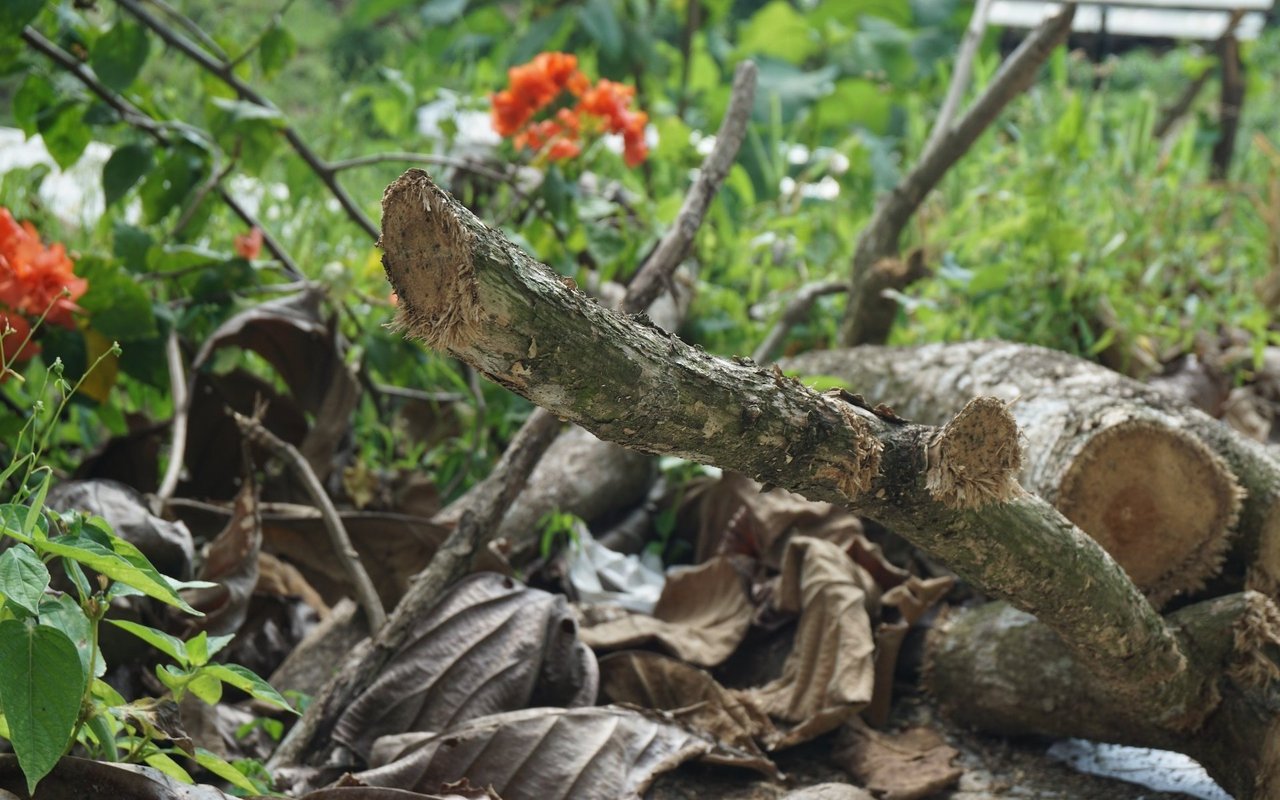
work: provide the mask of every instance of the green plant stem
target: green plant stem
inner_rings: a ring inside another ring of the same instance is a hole
[[[97,739],[102,749],[102,754],[105,759],[112,762],[120,762],[120,756],[113,733],[103,716],[99,714],[93,714],[87,721],[87,725]]]

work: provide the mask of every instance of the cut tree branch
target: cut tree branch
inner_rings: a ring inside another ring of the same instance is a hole
[[[411,170],[388,188],[383,201],[384,268],[401,301],[399,325],[409,335],[467,362],[490,378],[605,439],[647,452],[665,453],[741,472],[818,500],[834,501],[877,520],[940,559],[973,585],[1038,617],[1092,673],[1106,694],[1165,730],[1193,736],[1218,709],[1239,699],[1219,692],[1220,670],[1170,628],[1102,548],[1041,499],[1022,490],[1015,480],[1021,463],[1017,429],[1003,401],[976,398],[942,429],[905,423],[886,409],[869,409],[859,397],[838,391],[822,395],[745,359],[733,362],[708,355],[644,321],[602,308],[475,217],[419,170]],[[1205,764],[1231,790],[1243,787],[1231,764]],[[1250,764],[1271,769],[1256,750]]]
[[[916,165],[879,204],[857,241],[852,265],[851,290],[842,326],[841,341],[846,345],[884,342],[897,310],[896,302],[883,296],[886,288],[902,289],[877,279],[882,273],[874,268],[883,260],[898,258],[901,236],[912,216],[950,168],[965,154],[1010,101],[1027,89],[1034,81],[1041,65],[1070,32],[1076,6],[1068,2],[1058,14],[1047,19],[1028,36],[1001,66],[989,85],[956,124],[939,137],[932,147],[927,148]]]

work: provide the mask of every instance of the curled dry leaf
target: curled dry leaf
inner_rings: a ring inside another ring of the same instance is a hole
[[[189,590],[185,595],[187,602],[207,616],[189,620],[189,631],[193,634],[204,629],[211,635],[228,635],[238,631],[247,614],[250,598],[259,578],[258,555],[263,540],[256,483],[247,479],[235,499],[232,515],[226,526],[205,550],[203,563],[198,574],[199,579],[216,583],[216,587]]]
[[[799,612],[800,618],[792,651],[785,662],[781,676],[762,687],[740,691],[742,695],[790,727],[775,741],[766,742],[771,749],[787,748],[833,729],[857,713],[871,699],[874,683],[874,643],[869,614],[878,605],[879,591],[867,572],[853,562],[840,545],[809,537],[793,537],[787,547],[775,601],[781,611]]]
[[[383,735],[417,731],[441,731],[478,717],[537,704],[583,705],[595,702],[598,672],[594,655],[578,640],[576,623],[564,597],[521,586],[512,579],[488,572],[470,576],[451,588],[432,611],[418,621],[372,685],[354,701],[338,720],[333,737],[367,759],[375,739]]]
[[[899,655],[909,629],[950,591],[955,582],[953,578],[944,576],[928,579],[912,576],[885,592],[880,601],[885,612],[876,628],[875,686],[872,698],[862,717],[878,728],[887,722],[891,708],[893,683]],[[896,610],[897,619],[890,619],[890,609]]]
[[[152,768],[129,764],[111,764],[74,757],[64,756],[40,783],[38,793],[39,800],[234,800],[230,796],[211,786],[185,784]],[[0,755],[0,791],[10,792],[19,797],[27,797],[25,780],[14,755]]]
[[[449,531],[444,527],[422,517],[382,512],[339,511],[339,516],[385,604],[391,608],[406,591],[412,577],[426,565]],[[295,566],[326,602],[331,604],[354,594],[345,570],[333,552],[320,512],[313,507],[287,503],[262,503],[261,508],[263,531],[263,550],[278,556]],[[194,531],[219,530],[232,512],[223,506],[178,498],[170,506]]]
[[[639,797],[657,775],[695,757],[715,763],[732,763],[739,756],[700,735],[658,715],[614,706],[567,709],[533,708],[476,719],[434,735],[421,737],[390,754],[392,762],[354,776],[366,784],[435,792],[442,784],[465,777],[474,785],[492,786],[505,800],[613,800]]]
[[[750,698],[731,693],[706,672],[683,662],[660,654],[640,651],[625,651],[603,657],[600,661],[600,691],[603,699],[667,712],[687,726],[754,757],[758,764],[766,766],[765,774],[776,779],[783,777],[774,764],[760,750],[756,742],[774,739],[777,733],[767,714],[753,704]]]
[[[192,364],[193,371],[205,364],[216,350],[230,345],[255,351],[271,364],[283,380],[299,407],[315,419],[298,448],[322,480],[329,474],[334,451],[349,428],[350,415],[359,399],[359,385],[344,359],[344,345],[334,323],[324,321],[321,305],[323,292],[317,288],[310,288],[297,294],[263,303],[236,314],[221,325],[203,344]]]
[[[936,731],[921,727],[908,729],[897,734],[880,733],[859,722],[847,726],[835,755],[836,761],[860,783],[884,800],[920,800],[956,784],[964,771],[951,763],[960,754],[948,745]]]
[[[744,578],[727,557],[716,557],[700,565],[671,571],[652,615],[632,614],[583,629],[582,639],[595,649],[610,650],[655,644],[686,661],[701,666],[715,666],[729,657],[740,643],[750,624],[754,610],[748,597]]]
[[[756,558],[774,570],[780,567],[788,539],[795,534],[827,540],[842,546],[848,546],[862,534],[862,524],[855,515],[830,503],[809,501],[800,495],[779,488],[764,492],[760,484],[738,473],[726,473],[719,480],[706,483],[686,496],[688,502],[698,506],[698,532],[696,561],[701,562],[719,553],[743,553]]]

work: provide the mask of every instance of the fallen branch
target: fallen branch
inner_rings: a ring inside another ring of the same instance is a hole
[[[851,290],[842,325],[841,342],[847,345],[884,342],[896,312],[896,301],[883,296],[887,286],[876,278],[875,266],[884,260],[897,258],[902,233],[919,206],[952,166],[964,155],[1009,102],[1033,84],[1040,67],[1070,31],[1076,5],[1067,2],[1058,14],[1047,19],[1027,37],[1002,65],[985,90],[954,126],[948,129],[924,152],[915,166],[877,206],[871,218],[858,237],[851,272]]]
[[[321,514],[331,545],[355,591],[356,596],[371,630],[377,632],[388,619],[379,596],[353,545],[337,510],[308,461],[294,446],[274,435],[258,420],[230,410],[231,415],[247,440],[263,448],[282,461],[294,473]]]
[[[788,302],[778,320],[752,354],[752,359],[760,364],[768,363],[791,329],[807,317],[818,298],[828,295],[848,291],[848,282],[831,280],[811,284],[801,287]]]
[[[817,499],[838,502],[886,525],[940,559],[976,587],[1034,614],[1090,669],[1109,698],[1185,740],[1194,740],[1213,714],[1255,711],[1255,746],[1207,761],[1206,768],[1241,799],[1263,796],[1280,782],[1280,766],[1272,762],[1267,743],[1280,732],[1272,713],[1255,698],[1221,691],[1222,670],[1165,623],[1105,551],[1044,501],[1023,491],[1015,481],[1021,464],[1016,426],[1002,401],[978,398],[941,429],[905,423],[884,409],[869,409],[852,394],[820,394],[750,362],[717,359],[652,326],[602,308],[477,219],[417,169],[390,185],[384,197],[384,267],[401,300],[399,326],[409,335],[465,361],[497,382],[604,438],[642,451],[667,453],[741,472]]]

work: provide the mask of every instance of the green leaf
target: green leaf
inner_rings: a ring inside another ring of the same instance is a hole
[[[358,0],[348,12],[349,23],[356,28],[365,28],[385,16],[415,4],[418,0]]]
[[[287,710],[294,711],[285,698],[254,672],[243,666],[234,664],[209,664],[202,668],[202,672],[213,675],[228,684],[247,693],[260,700],[274,704]]]
[[[264,76],[269,77],[278,72],[297,53],[297,45],[294,38],[287,28],[281,25],[277,25],[266,32],[260,43],[258,53],[259,63]]]
[[[108,207],[123,197],[153,166],[153,149],[148,143],[138,142],[125,145],[116,149],[105,164],[103,170],[103,182],[105,202]]]
[[[27,536],[35,536],[39,527],[39,523],[43,518],[43,513],[45,502],[51,483],[52,471],[47,467],[42,467],[36,471],[40,474],[40,483],[28,499],[28,508],[23,521],[22,533]]]
[[[169,776],[186,784],[195,784],[194,780],[190,774],[166,753],[157,752],[144,757],[144,762],[148,765]]]
[[[77,271],[94,288],[80,299],[79,304],[92,318],[92,328],[108,339],[125,342],[153,337],[157,334],[157,325],[151,299],[141,284],[117,264],[106,259],[85,257],[80,261]]]
[[[450,24],[459,19],[466,10],[469,0],[429,0],[419,8],[419,15],[425,24],[433,26],[442,26]]]
[[[74,101],[65,101],[56,105],[45,113],[41,113],[37,121],[37,128],[49,153],[59,167],[65,170],[73,166],[79,159],[91,139],[90,127],[83,122],[87,105]]]
[[[214,705],[222,698],[222,683],[217,676],[207,673],[203,668],[196,672],[194,677],[188,682],[187,687],[194,695],[209,705]]]
[[[145,30],[141,26],[130,24],[122,20],[95,41],[90,57],[90,64],[100,80],[115,91],[122,91],[132,83],[139,73],[149,53],[150,40]]]
[[[163,218],[188,197],[190,192],[201,178],[204,170],[204,158],[192,149],[183,147],[171,151],[146,177],[138,191],[142,202],[144,223],[154,224]]]
[[[93,625],[72,595],[63,594],[56,596],[48,596],[40,603],[39,614],[39,622],[62,631],[76,646],[84,671],[88,673],[92,659],[95,678],[105,674],[106,666],[101,651],[91,652],[90,646],[93,640]]]
[[[133,586],[148,596],[198,616],[203,616],[182,599],[146,559],[131,559],[84,535],[70,535],[32,543],[37,550],[71,559],[114,580]],[[132,546],[122,540],[112,542],[114,548],[127,551]]]
[[[38,120],[41,112],[55,104],[57,95],[52,82],[45,76],[37,72],[30,72],[19,86],[12,99],[12,112],[15,124],[22,129],[27,137],[35,135],[38,131]]]
[[[30,547],[19,543],[0,554],[0,591],[9,601],[35,615],[39,613],[40,602],[50,581],[50,575],[45,565]]]
[[[798,65],[814,52],[818,45],[811,24],[787,0],[773,0],[756,12],[740,31],[738,49],[744,55],[760,55],[771,56]]]
[[[206,631],[202,631],[185,643],[191,666],[201,667],[207,664],[209,656],[208,647],[208,637]]]
[[[169,634],[151,627],[127,620],[107,619],[106,621],[136,636],[172,658],[184,667],[188,665],[190,660],[186,646],[183,641]]]
[[[0,39],[7,39],[18,36],[22,30],[39,12],[44,4],[44,0],[4,0],[0,5]]]
[[[10,727],[11,742],[26,779],[29,793],[34,794],[36,785],[53,767],[65,752],[71,741],[87,679],[74,643],[61,631],[29,619],[0,621],[0,674],[5,677],[0,683],[0,700]]]
[[[258,788],[233,766],[215,754],[203,748],[196,747],[194,758],[198,764],[236,787],[255,795],[259,793]]]
[[[134,272],[145,272],[147,268],[149,250],[154,243],[153,237],[143,229],[118,221],[113,227],[113,254],[127,271]]]
[[[579,21],[583,29],[604,53],[616,53],[622,50],[624,43],[622,27],[617,17],[612,0],[588,0],[579,10]]]

